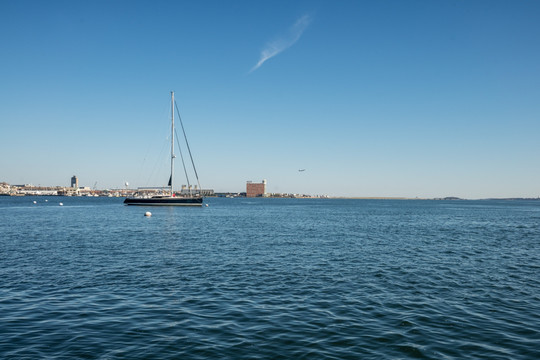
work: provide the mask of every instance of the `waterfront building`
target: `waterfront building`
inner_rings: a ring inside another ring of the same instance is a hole
[[[260,183],[253,183],[252,181],[248,181],[246,185],[246,197],[262,197],[266,196],[266,180],[262,180],[262,182]]]
[[[5,182],[1,182],[0,185],[0,194],[9,194],[11,189],[10,185],[9,184]]]

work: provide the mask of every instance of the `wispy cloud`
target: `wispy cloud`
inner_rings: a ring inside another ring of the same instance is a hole
[[[260,59],[256,65],[250,70],[250,73],[257,69],[265,62],[269,59],[277,55],[293,45],[298,41],[303,33],[307,28],[311,21],[311,17],[308,15],[304,15],[298,19],[290,29],[286,35],[271,42],[267,44],[265,48],[261,51]]]

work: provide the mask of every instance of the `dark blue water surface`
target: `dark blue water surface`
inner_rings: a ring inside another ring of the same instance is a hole
[[[435,201],[272,199],[207,199],[208,208],[127,207],[117,198],[24,197],[0,197],[0,359],[73,358],[104,359],[493,359],[540,359],[540,201]],[[154,215],[148,219],[142,215],[149,210]]]

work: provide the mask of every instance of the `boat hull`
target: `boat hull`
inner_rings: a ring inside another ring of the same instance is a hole
[[[192,197],[188,198],[176,197],[163,197],[161,198],[127,198],[123,201],[125,205],[148,206],[202,206],[203,201],[203,197]]]

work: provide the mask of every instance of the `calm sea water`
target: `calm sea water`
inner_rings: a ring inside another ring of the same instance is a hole
[[[122,198],[0,197],[0,359],[126,359],[536,359],[540,358],[540,201],[397,201],[385,200],[207,199],[208,208],[151,208],[122,206]],[[142,216],[148,209],[154,214],[149,219]]]

